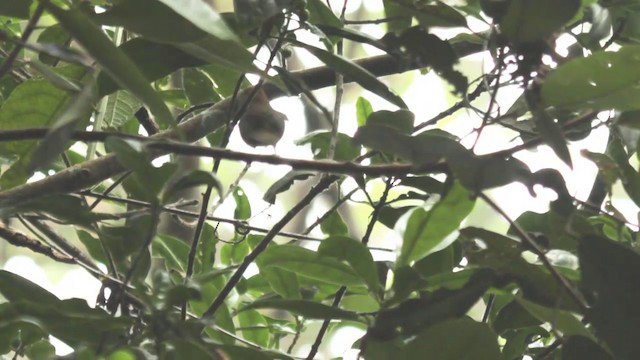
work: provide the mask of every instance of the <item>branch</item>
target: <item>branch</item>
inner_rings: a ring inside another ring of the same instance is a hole
[[[57,250],[38,241],[20,232],[11,229],[0,224],[0,237],[4,238],[9,244],[19,247],[25,247],[35,252],[46,256],[56,261],[69,264],[75,264],[75,260],[71,257],[62,253]]]
[[[68,193],[88,188],[122,172],[128,170],[119,163],[116,157],[112,154],[65,169],[44,179],[0,192],[0,206],[7,204],[24,201],[53,193]],[[207,110],[192,118],[180,124],[175,128],[150,137],[151,140],[168,139],[174,139],[189,143],[197,141],[223,125],[213,117],[218,111],[227,111],[232,99],[227,98],[217,103]],[[407,65],[399,63],[396,59],[388,55],[382,55],[354,61],[378,77],[398,73],[418,68],[420,64],[413,64]],[[326,66],[295,72],[295,76],[306,85],[308,89],[314,90],[334,85],[336,72],[332,69]],[[481,45],[462,42],[453,45],[459,56],[464,57],[484,50]],[[284,91],[273,86],[266,86],[265,90],[270,99],[286,95]],[[242,92],[240,96],[251,93],[254,88],[248,88]],[[160,156],[165,153],[159,152],[153,156]],[[346,76],[345,82],[353,81]]]

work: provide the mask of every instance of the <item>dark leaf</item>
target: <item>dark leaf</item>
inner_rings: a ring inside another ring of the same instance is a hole
[[[263,195],[263,200],[274,205],[277,195],[288,190],[292,186],[295,181],[300,180],[305,180],[316,174],[314,173],[303,171],[298,171],[295,170],[291,171],[271,185]]]

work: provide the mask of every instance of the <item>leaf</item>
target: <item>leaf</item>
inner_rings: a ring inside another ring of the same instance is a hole
[[[299,275],[327,283],[347,286],[362,285],[363,281],[357,273],[352,268],[333,257],[327,256],[323,256],[313,251],[294,245],[282,245],[276,246],[272,245],[261,255],[262,266],[267,268],[271,266],[291,271]]]
[[[366,69],[347,59],[338,55],[333,54],[328,51],[296,41],[292,43],[297,46],[305,49],[311,53],[324,63],[337,72],[345,76],[345,81],[354,81],[361,85],[365,89],[370,91],[402,109],[408,108],[403,99],[394,93],[374,75]]]
[[[406,265],[412,261],[420,259],[432,252],[438,251],[450,244],[449,242],[443,242],[447,236],[459,228],[461,222],[464,220],[474,207],[475,201],[471,200],[469,192],[458,184],[454,184],[441,200],[435,204],[431,210],[427,211],[420,208],[416,209],[411,215],[408,221],[406,229],[403,235],[403,240],[399,256],[397,261],[397,265]]]
[[[538,305],[524,299],[516,297],[516,301],[533,316],[540,320],[550,324],[555,329],[561,332],[565,336],[579,335],[593,339],[593,336],[586,327],[575,315],[567,311]]]
[[[206,61],[193,56],[181,50],[170,44],[163,44],[150,41],[143,38],[136,38],[126,42],[118,47],[123,54],[132,60],[135,64],[145,64],[139,69],[148,81],[155,81],[168,75],[179,69],[203,65],[205,65]],[[97,82],[98,86],[98,97],[106,96],[123,87],[119,84],[106,72],[101,72],[98,76]]]
[[[129,92],[124,90],[120,90],[110,95],[106,100],[105,110],[103,114],[103,122],[106,128],[120,129],[123,125],[133,118],[135,114],[140,108],[142,104],[138,99]]]
[[[360,317],[354,312],[342,310],[332,306],[328,306],[314,301],[304,300],[265,299],[261,300],[257,300],[239,309],[240,312],[252,309],[273,309],[284,310],[303,317],[311,319],[341,319],[346,320],[361,321]]]
[[[359,97],[356,102],[356,115],[357,123],[358,127],[363,126],[366,124],[367,119],[369,115],[373,113],[373,109],[371,103],[367,99],[363,97]]]
[[[163,198],[164,202],[172,201],[177,194],[182,191],[189,188],[205,185],[214,188],[221,197],[224,193],[223,185],[215,174],[209,171],[198,170],[194,170],[186,174],[181,175],[176,181],[168,185],[164,192]]]
[[[186,267],[188,256],[190,249],[189,245],[183,241],[174,237],[164,234],[160,234],[154,238],[152,245],[152,255],[155,257],[161,257],[170,269],[175,269],[182,272],[186,272]]]
[[[323,233],[329,236],[334,235],[348,235],[349,229],[347,225],[342,218],[337,210],[335,210],[328,214],[320,224],[321,230]]]
[[[608,240],[598,236],[592,235],[580,238],[578,252],[582,277],[582,286],[594,300],[588,312],[588,316],[599,338],[605,341],[613,353],[615,358],[634,358],[640,351],[640,344],[637,340],[640,335],[640,321],[634,321],[640,318],[640,309],[637,305],[640,301],[640,289],[636,286],[637,280],[640,275],[640,255],[633,250],[619,243]]]
[[[574,59],[559,66],[546,77],[541,91],[542,101],[545,106],[552,106],[564,108],[588,108],[594,110],[604,110],[614,108],[620,110],[631,110],[640,108],[640,105],[637,100],[640,96],[640,89],[637,85],[640,80],[640,69],[636,66],[640,56],[640,46],[622,46],[617,52],[603,51],[598,51],[587,57]]]
[[[182,70],[182,78],[185,94],[191,105],[195,105],[217,101],[221,100],[221,98],[215,91],[215,86],[206,74],[198,69],[188,68]]]
[[[392,18],[395,20],[387,22],[387,27],[389,32],[398,33],[410,27],[411,25],[413,15],[409,10],[400,5],[397,1],[391,0],[383,0],[384,9],[386,18]]]
[[[572,169],[572,162],[566,140],[563,134],[563,130],[545,110],[537,103],[533,103],[533,101],[528,101],[530,109],[534,117],[536,125],[536,129],[538,130],[543,141],[550,146],[556,155]]]
[[[88,228],[92,228],[95,221],[99,219],[99,214],[93,213],[86,205],[82,198],[76,195],[64,194],[53,194],[51,195],[45,195],[17,204],[13,208],[7,207],[0,210],[0,215],[7,216],[13,213],[40,212],[48,214],[60,222],[79,225]]]
[[[29,172],[33,172],[36,169],[48,165],[65,150],[72,144],[69,141],[74,130],[79,127],[81,128],[88,124],[90,115],[93,110],[93,106],[95,102],[95,91],[92,77],[86,85],[76,94],[69,100],[65,107],[53,123],[44,139],[42,140],[32,156]]]
[[[410,111],[402,109],[401,110],[393,111],[383,110],[370,113],[366,121],[366,126],[374,126],[378,125],[383,126],[387,126],[396,129],[399,133],[410,135],[413,131],[414,127],[415,115]]]
[[[287,299],[297,299],[301,298],[300,291],[300,286],[297,274],[294,272],[274,267],[264,266],[262,264],[261,258],[258,258],[257,262],[256,262],[260,270],[260,274],[265,278],[275,293]]]
[[[377,270],[371,254],[368,248],[361,242],[349,237],[343,236],[331,236],[321,242],[317,252],[321,256],[329,256],[334,257],[348,263],[369,287],[370,292],[377,295],[381,285],[378,280]]]
[[[566,338],[561,350],[561,358],[564,360],[580,360],[584,359],[595,360],[613,360],[613,357],[593,340],[583,336],[570,336]]]
[[[501,32],[511,41],[518,44],[531,42],[544,39],[559,29],[565,24],[571,20],[580,8],[580,0],[511,0],[506,13],[500,19],[499,24]]]
[[[1,15],[23,19],[28,19],[30,14],[29,10],[32,2],[32,0],[2,0],[0,3],[0,15]]]
[[[438,1],[433,5],[428,5],[420,6],[415,13],[417,19],[420,24],[426,27],[467,27],[466,17],[452,7],[442,2]]]
[[[43,5],[86,50],[94,56],[96,60],[116,82],[137,96],[149,106],[150,111],[156,116],[158,121],[165,125],[171,125],[175,123],[174,119],[166,105],[150,85],[148,80],[133,61],[124,54],[106,37],[98,26],[76,9],[64,10],[48,2],[44,2]]]
[[[319,130],[308,134],[302,138],[295,141],[296,145],[303,145],[310,144],[315,159],[326,159],[328,155],[332,135],[330,131]],[[354,159],[360,155],[360,147],[353,144],[352,139],[347,135],[343,133],[337,133],[336,147],[335,151],[334,160],[339,161],[349,161]]]
[[[48,81],[41,78],[33,78],[22,83],[13,90],[0,109],[0,129],[5,130],[28,128],[48,127],[55,121],[58,111],[68,100],[73,94],[63,90]],[[35,148],[36,141],[21,141],[17,142],[0,142],[0,157],[10,158],[15,156],[18,160],[12,164],[11,168],[5,171],[0,179],[0,188],[7,189],[25,182],[32,173],[28,171],[28,166]],[[80,79],[86,72],[84,68],[76,66],[67,66],[55,69],[57,73],[69,81]]]
[[[195,0],[183,0],[179,2],[172,0],[158,0],[202,30],[212,35],[221,40],[239,41],[236,34],[230,29],[219,14],[215,11],[213,7],[203,1]]]
[[[409,342],[399,355],[400,359],[414,359],[423,358],[425,354],[441,360],[493,360],[502,358],[496,335],[487,324],[476,322],[470,319],[457,319],[441,323],[425,330]]]
[[[612,159],[614,160],[618,167],[618,171],[623,187],[631,199],[636,204],[640,204],[640,175],[629,162],[629,156],[625,151],[619,137],[614,137],[609,143],[609,152]]]
[[[472,276],[467,278],[463,287],[455,290],[449,290],[445,288],[438,289],[426,297],[409,299],[404,301],[396,307],[379,310],[374,323],[369,329],[367,336],[377,340],[387,340],[396,337],[399,333],[410,337],[443,321],[463,317],[467,312],[494,283],[492,271],[475,271]]]
[[[23,300],[28,300],[37,302],[43,305],[51,304],[52,305],[57,304],[60,300],[53,294],[36,284],[16,274],[4,270],[0,270],[0,292],[4,298],[11,302],[17,302]]]
[[[308,179],[310,177],[316,174],[311,172],[306,171],[302,171],[292,170],[285,175],[270,186],[265,192],[263,196],[263,200],[271,204],[275,204],[275,202],[277,195],[288,190],[292,186],[295,181]]]
[[[239,312],[237,316],[239,324],[239,330],[243,333],[243,338],[255,344],[265,347],[269,347],[270,332],[267,326],[268,326],[267,320],[257,310],[248,310]]]
[[[306,8],[309,12],[309,17],[308,21],[313,24],[318,25],[322,25],[331,26],[337,28],[343,27],[343,25],[339,18],[321,1],[323,0],[307,0]]]
[[[246,220],[250,218],[252,213],[251,208],[251,204],[246,194],[242,188],[238,186],[234,190],[232,194],[235,202],[234,219],[242,220]]]

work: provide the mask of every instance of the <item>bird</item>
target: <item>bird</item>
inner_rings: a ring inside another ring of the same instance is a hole
[[[275,146],[278,141],[282,138],[285,127],[286,115],[273,109],[270,104],[265,92],[261,88],[256,95],[249,105],[246,111],[241,117],[238,124],[241,136],[244,142],[252,147],[263,146]]]

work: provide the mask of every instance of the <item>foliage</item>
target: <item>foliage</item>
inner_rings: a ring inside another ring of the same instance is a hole
[[[204,1],[132,0],[1,0],[0,11],[0,236],[5,243],[87,271],[102,283],[95,308],[80,299],[61,299],[17,273],[0,270],[0,353],[44,359],[54,356],[53,336],[73,349],[65,358],[144,359],[299,359],[303,341],[313,341],[305,357],[311,359],[337,329],[354,326],[363,334],[351,347],[364,359],[496,359],[634,359],[640,354],[640,256],[637,243],[638,219],[627,219],[613,204],[618,198],[640,207],[640,176],[636,168],[640,102],[640,1],[551,0],[384,0],[384,14],[369,14],[363,6],[347,21],[341,1],[300,0],[234,1],[235,13],[220,13]],[[307,159],[233,150],[229,138],[256,96],[272,99],[286,95],[302,95],[310,131],[294,145],[312,149]],[[416,118],[406,98],[380,77],[417,69],[434,73],[446,82],[456,103],[432,119]],[[593,140],[596,126],[607,128],[606,151],[583,150],[580,154],[599,170],[588,198],[576,197],[560,171],[546,163],[537,172],[519,156],[546,146],[570,169],[585,166],[576,156],[581,140]],[[265,202],[282,206],[285,211],[266,228],[252,226],[258,199],[229,163],[288,165],[292,170],[261,190]],[[525,211],[514,219],[506,210],[508,203],[492,199],[489,191],[518,183],[535,196],[543,188],[555,194],[546,212]],[[313,91],[333,86],[338,110],[347,81],[369,91],[352,105],[355,133],[338,132],[339,113],[332,114]],[[305,228],[286,233],[282,230],[314,206],[328,189],[339,189],[328,210]],[[483,54],[494,67],[474,80],[458,61],[471,54]],[[503,231],[468,224],[469,216],[480,210],[507,224]],[[477,147],[490,130],[512,134],[513,139],[481,154]],[[324,67],[290,71],[287,62],[302,53],[317,59]],[[471,135],[460,139],[443,125],[445,117],[451,123],[476,121]],[[188,236],[176,234],[162,224],[167,213],[192,226]],[[183,167],[186,157],[208,158],[213,168]],[[350,55],[367,47],[385,53],[355,61]],[[383,38],[372,37],[361,24],[387,30]],[[375,110],[373,94],[396,110]],[[200,212],[183,209],[194,192]],[[220,233],[219,224],[232,224],[235,230],[228,238]],[[310,127],[314,111],[329,127]],[[517,96],[512,104],[497,95],[505,90]],[[479,116],[453,117],[461,109],[473,110]],[[401,240],[395,250],[386,235],[393,233]],[[168,153],[172,160],[160,165],[152,160]],[[234,210],[207,216],[223,204]],[[476,34],[469,29],[482,25],[487,30]],[[443,28],[456,31],[453,37],[444,36]],[[354,203],[366,211],[349,212]]]

